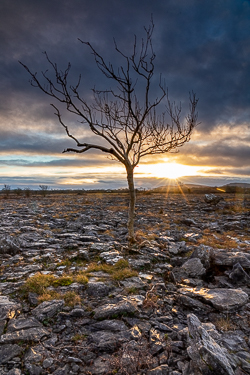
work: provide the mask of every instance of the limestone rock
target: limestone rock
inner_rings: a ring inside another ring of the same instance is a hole
[[[211,252],[211,255],[214,265],[223,266],[229,266],[233,267],[236,263],[240,263],[241,266],[245,269],[250,269],[250,255],[249,253],[245,253],[238,251],[234,251],[220,250],[216,249]]]
[[[169,366],[167,364],[163,364],[163,365],[157,367],[147,372],[147,375],[168,375],[169,373]]]
[[[190,297],[195,297],[199,299],[203,302],[211,305],[215,308],[219,310],[224,312],[231,311],[235,311],[237,310],[248,302],[248,295],[240,289],[214,288],[216,289],[200,288],[180,288],[179,291],[181,294],[186,295]]]
[[[116,304],[107,304],[99,307],[94,310],[94,318],[97,319],[104,319],[112,317],[116,317],[126,314],[124,315],[134,314],[137,310],[136,304],[132,302],[125,298],[122,301]]]
[[[202,263],[200,259],[198,258],[192,258],[188,260],[180,267],[181,270],[185,272],[188,277],[198,277],[203,275],[206,271],[206,269],[204,268]]]
[[[233,267],[233,270],[229,273],[229,277],[232,283],[237,285],[238,284],[245,284],[250,285],[250,278],[246,272],[245,272],[240,263],[236,263]]]
[[[46,301],[37,306],[34,310],[33,308],[32,314],[40,321],[42,321],[46,319],[51,318],[57,314],[62,308],[64,305],[64,301],[62,300],[53,300],[51,301]]]
[[[47,336],[49,336],[49,332],[46,329],[42,328],[30,328],[28,329],[23,329],[9,333],[3,334],[0,339],[0,343],[6,344],[13,343],[21,341],[29,341],[38,342],[43,338]]]
[[[98,282],[89,281],[87,287],[87,294],[90,296],[102,297],[107,296],[110,292],[111,288],[109,286],[102,282]]]
[[[11,319],[15,317],[20,311],[21,307],[20,305],[14,302],[10,301],[8,297],[6,296],[0,296],[0,320]]]
[[[0,346],[0,364],[6,363],[13,358],[17,356],[22,352],[22,348],[18,345],[14,344],[5,344]]]
[[[219,375],[234,375],[234,372],[227,358],[227,350],[224,348],[219,346],[215,341],[202,326],[202,325],[198,318],[193,314],[189,314],[188,317],[189,341],[188,339],[189,346],[187,349],[188,354],[202,375],[210,375],[214,374]]]

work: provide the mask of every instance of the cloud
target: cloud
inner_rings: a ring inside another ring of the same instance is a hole
[[[249,164],[250,122],[250,2],[242,0],[237,1],[231,0],[219,1],[201,0],[144,0],[143,4],[138,0],[117,1],[111,0],[45,0],[41,1],[23,0],[1,0],[0,5],[0,142],[0,152],[3,158],[2,165],[11,166],[41,167],[46,166],[50,167],[88,165],[106,165],[102,154],[93,152],[82,155],[81,159],[67,159],[60,153],[66,148],[75,144],[68,138],[58,121],[50,104],[55,102],[39,90],[30,86],[28,74],[18,62],[19,59],[34,72],[39,72],[49,69],[49,75],[52,71],[42,52],[46,50],[53,62],[57,62],[59,69],[64,70],[70,60],[72,65],[68,84],[74,84],[81,72],[82,76],[81,95],[91,101],[91,89],[95,84],[97,88],[109,88],[111,83],[97,68],[88,47],[80,43],[77,38],[91,42],[107,61],[111,61],[115,67],[119,66],[121,56],[114,51],[113,36],[122,50],[129,53],[133,51],[134,33],[138,36],[138,44],[144,35],[143,26],[147,26],[153,13],[155,27],[153,42],[156,55],[155,64],[156,73],[152,82],[153,96],[157,91],[157,84],[160,72],[165,77],[169,92],[170,99],[183,102],[183,115],[185,116],[188,106],[189,91],[194,90],[199,98],[198,108],[200,124],[192,141],[181,149],[179,154],[158,156],[142,160],[143,164],[167,158],[191,165],[210,166],[212,170],[224,168],[238,174]],[[82,139],[99,142],[84,125],[78,125],[79,118],[71,117],[69,113],[62,109],[63,116],[71,131]],[[37,157],[51,156],[52,160],[40,161],[22,159],[23,155]],[[18,156],[11,159],[10,155]],[[58,160],[60,154],[62,159]]]

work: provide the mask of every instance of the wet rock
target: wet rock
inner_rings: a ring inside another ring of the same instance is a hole
[[[181,294],[186,295],[192,298],[193,297],[200,299],[203,302],[211,305],[220,311],[226,312],[229,311],[237,311],[241,307],[245,305],[248,301],[248,295],[240,289],[236,289],[216,288],[214,289],[200,288],[180,288],[179,291]]]
[[[227,358],[228,353],[227,353],[226,349],[218,345],[215,341],[202,326],[202,325],[198,318],[194,314],[190,314],[188,317],[189,341],[188,339],[189,346],[187,349],[188,354],[198,371],[203,375],[217,374],[218,375],[234,375],[234,372]]]

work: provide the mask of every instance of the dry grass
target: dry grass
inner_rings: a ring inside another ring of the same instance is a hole
[[[91,263],[86,271],[81,271],[75,274],[65,275],[58,277],[49,274],[45,275],[41,273],[37,273],[33,276],[26,280],[25,284],[20,288],[21,293],[27,298],[29,292],[32,292],[38,294],[38,300],[41,304],[41,302],[55,299],[64,299],[66,304],[69,306],[73,306],[81,301],[80,296],[74,292],[70,291],[62,294],[52,289],[63,286],[68,286],[75,282],[82,284],[88,284],[88,277],[91,272],[101,271],[109,274],[111,278],[116,281],[119,281],[129,277],[136,276],[138,275],[138,272],[130,268],[128,261],[122,259],[114,265]],[[50,290],[49,287],[53,287]]]
[[[222,317],[213,322],[215,323],[214,324],[218,330],[226,332],[227,331],[233,331],[237,329],[237,326],[233,323],[229,317],[224,318]]]
[[[75,276],[75,281],[78,283],[83,284],[87,284],[88,282],[88,278],[85,274],[84,272],[81,272]]]
[[[64,299],[65,303],[66,306],[73,307],[76,305],[82,304],[81,303],[81,297],[77,293],[73,291],[69,291],[63,294],[64,293],[59,293],[55,291],[46,291],[46,292],[39,296],[38,300],[40,304],[41,303],[45,301],[55,300],[56,299]]]
[[[236,248],[239,246],[243,247],[248,246],[243,244],[239,245],[239,243],[230,237],[235,237],[235,233],[228,231],[230,232],[225,232],[222,234],[218,233],[214,234],[215,233],[210,232],[210,230],[206,229],[202,238],[198,239],[197,244],[202,244],[208,246],[210,246],[216,248],[224,248],[231,249]]]
[[[142,230],[137,230],[135,233],[135,237],[137,242],[140,243],[146,240],[151,241],[156,239],[157,237],[157,235],[153,233],[148,233],[148,231]]]
[[[120,205],[116,206],[110,206],[107,208],[111,211],[116,212],[121,212],[126,211],[128,210],[128,206],[124,205]]]
[[[121,259],[114,265],[103,264],[91,263],[88,267],[86,271],[87,275],[92,272],[96,272],[101,271],[110,274],[111,278],[114,280],[119,281],[129,277],[138,276],[138,272],[130,268],[128,261]]]
[[[85,340],[86,340],[87,336],[86,334],[75,334],[71,339],[72,341],[78,343],[76,342],[81,342]]]

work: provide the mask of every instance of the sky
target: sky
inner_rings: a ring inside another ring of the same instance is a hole
[[[70,84],[76,84],[78,75],[83,76],[79,92],[91,104],[93,87],[100,89],[109,88],[110,82],[96,67],[93,56],[88,46],[81,43],[78,38],[91,43],[102,56],[116,66],[120,62],[114,47],[114,39],[121,50],[128,55],[132,55],[135,35],[139,41],[145,36],[144,27],[148,27],[152,15],[154,23],[153,44],[155,55],[155,83],[162,76],[166,83],[170,100],[182,104],[184,122],[190,93],[194,91],[199,99],[198,106],[199,124],[196,128],[189,143],[180,148],[178,153],[170,153],[144,158],[135,170],[136,187],[154,187],[166,184],[166,177],[177,178],[186,182],[217,186],[236,181],[250,183],[250,0],[51,0],[0,0],[0,190],[6,183],[12,187],[36,187],[47,184],[50,188],[82,188],[86,189],[126,187],[126,176],[124,166],[110,159],[98,150],[82,154],[62,153],[65,148],[75,146],[59,123],[50,104],[57,103],[38,89],[31,86],[29,74],[18,61],[26,65],[41,78],[41,71],[51,70],[43,52],[46,51],[52,62],[57,63],[59,69],[65,70],[69,61],[72,65],[69,77]],[[99,139],[85,125],[62,109],[63,118],[72,133],[76,134],[84,141],[99,143]],[[152,94],[157,95],[156,86]]]

